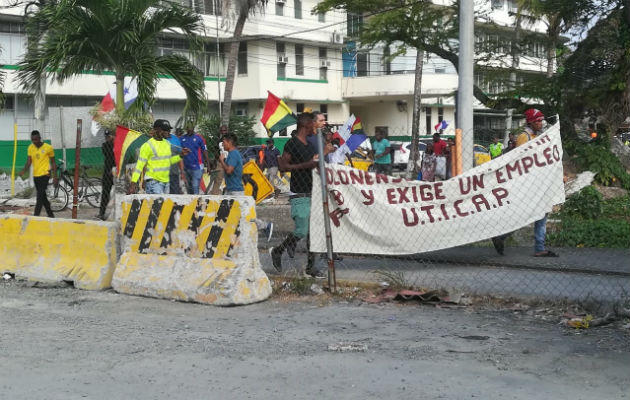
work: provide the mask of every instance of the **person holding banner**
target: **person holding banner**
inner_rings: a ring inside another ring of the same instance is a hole
[[[532,108],[525,111],[526,121],[527,125],[522,133],[517,137],[516,144],[517,147],[523,145],[532,140],[542,133],[544,116],[541,111]],[[556,253],[550,250],[545,249],[546,230],[547,214],[543,218],[534,222],[534,233],[535,244],[534,246],[534,257],[559,257]],[[504,241],[510,234],[492,238],[493,244],[497,252],[502,256],[504,252]]]

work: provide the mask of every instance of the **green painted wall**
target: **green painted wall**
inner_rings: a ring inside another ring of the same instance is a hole
[[[81,148],[81,165],[98,167],[103,165],[103,157],[100,147],[95,148]],[[11,171],[13,159],[14,141],[0,141],[0,169],[7,172]],[[32,143],[28,140],[19,140],[17,144],[16,165],[16,171],[22,169],[26,162],[27,156],[27,148]],[[66,149],[66,156],[67,162],[74,166],[75,156],[75,149]],[[61,149],[55,149],[55,158],[59,159],[63,158],[63,153]]]

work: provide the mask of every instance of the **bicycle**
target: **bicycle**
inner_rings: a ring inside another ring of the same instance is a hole
[[[62,159],[58,160],[59,165],[58,172],[58,185],[50,185],[47,189],[47,196],[51,204],[52,211],[61,211],[67,207],[72,193],[73,196],[74,186],[73,177],[65,166],[65,162]],[[102,181],[100,178],[92,177],[87,176],[87,168],[82,165],[82,171],[79,182],[78,193],[78,202],[85,200],[94,208],[100,208]]]

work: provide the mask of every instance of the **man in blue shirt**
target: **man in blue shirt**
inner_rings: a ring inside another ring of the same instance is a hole
[[[200,150],[203,158],[204,165],[208,166],[208,158],[206,145],[204,144],[202,139],[194,132],[194,127],[189,125],[185,135],[182,135],[180,139],[182,147],[187,149],[190,151],[183,158],[187,189],[188,194],[199,194],[199,187],[203,171],[202,167],[200,165],[198,155]]]
[[[219,162],[225,173],[225,180],[226,184],[225,193],[229,195],[244,195],[244,188],[242,178],[243,161],[240,153],[236,148],[236,135],[229,133],[223,136],[223,144],[224,150],[228,153],[226,157],[225,153],[220,155]]]
[[[225,179],[226,185],[224,194],[231,196],[245,196],[244,187],[242,178],[243,162],[242,156],[236,147],[237,143],[237,136],[231,133],[226,133],[222,139],[223,149],[227,152],[227,156],[223,152],[219,158],[219,164],[223,169],[225,173]],[[253,222],[256,224],[257,228],[263,232],[269,242],[273,232],[273,223],[254,218]]]
[[[375,173],[380,174],[391,175],[392,171],[391,160],[391,151],[390,142],[386,139],[384,137],[383,133],[379,130],[375,132],[375,140],[373,144],[373,148],[375,152],[374,161]]]
[[[169,174],[169,194],[182,194],[180,183],[180,178],[185,181],[186,179],[184,171],[185,171],[183,162],[180,158],[180,160],[177,164],[172,164]],[[185,156],[182,152],[182,145],[180,140],[178,136],[173,135],[169,132],[166,139],[171,145],[171,154],[176,155]]]

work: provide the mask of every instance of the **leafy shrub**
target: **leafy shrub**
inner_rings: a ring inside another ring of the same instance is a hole
[[[624,220],[605,218],[586,220],[581,218],[568,216],[562,219],[560,230],[548,233],[547,241],[551,246],[566,247],[590,247],[613,248],[628,248],[630,244],[630,223]]]
[[[610,152],[606,144],[601,142],[595,143],[585,143],[575,141],[571,142],[566,142],[564,147],[568,153],[572,155],[572,159],[581,170],[588,170],[596,173],[595,181],[606,186],[613,184],[619,181],[622,187],[630,190],[630,175],[628,174],[618,158],[614,154]]]
[[[630,244],[630,199],[628,195],[602,201],[602,196],[594,186],[588,186],[569,198],[563,205],[561,211],[555,216],[561,220],[560,226],[549,232],[548,237],[549,244],[553,246],[576,247],[612,247],[627,248]]]
[[[230,115],[229,131],[237,136],[238,146],[246,146],[255,144],[254,140],[256,133],[252,130],[256,120],[253,117]],[[205,138],[209,149],[215,149],[218,145],[219,135],[220,119],[217,114],[212,114],[202,119],[198,124],[199,131]]]
[[[568,216],[573,216],[591,219],[597,218],[602,215],[603,211],[602,195],[594,186],[587,186],[577,193],[568,198],[562,207],[562,214]]]
[[[606,200],[603,203],[603,211],[602,216],[606,218],[613,218],[624,219],[630,221],[630,198],[629,194],[624,196],[618,197]]]

